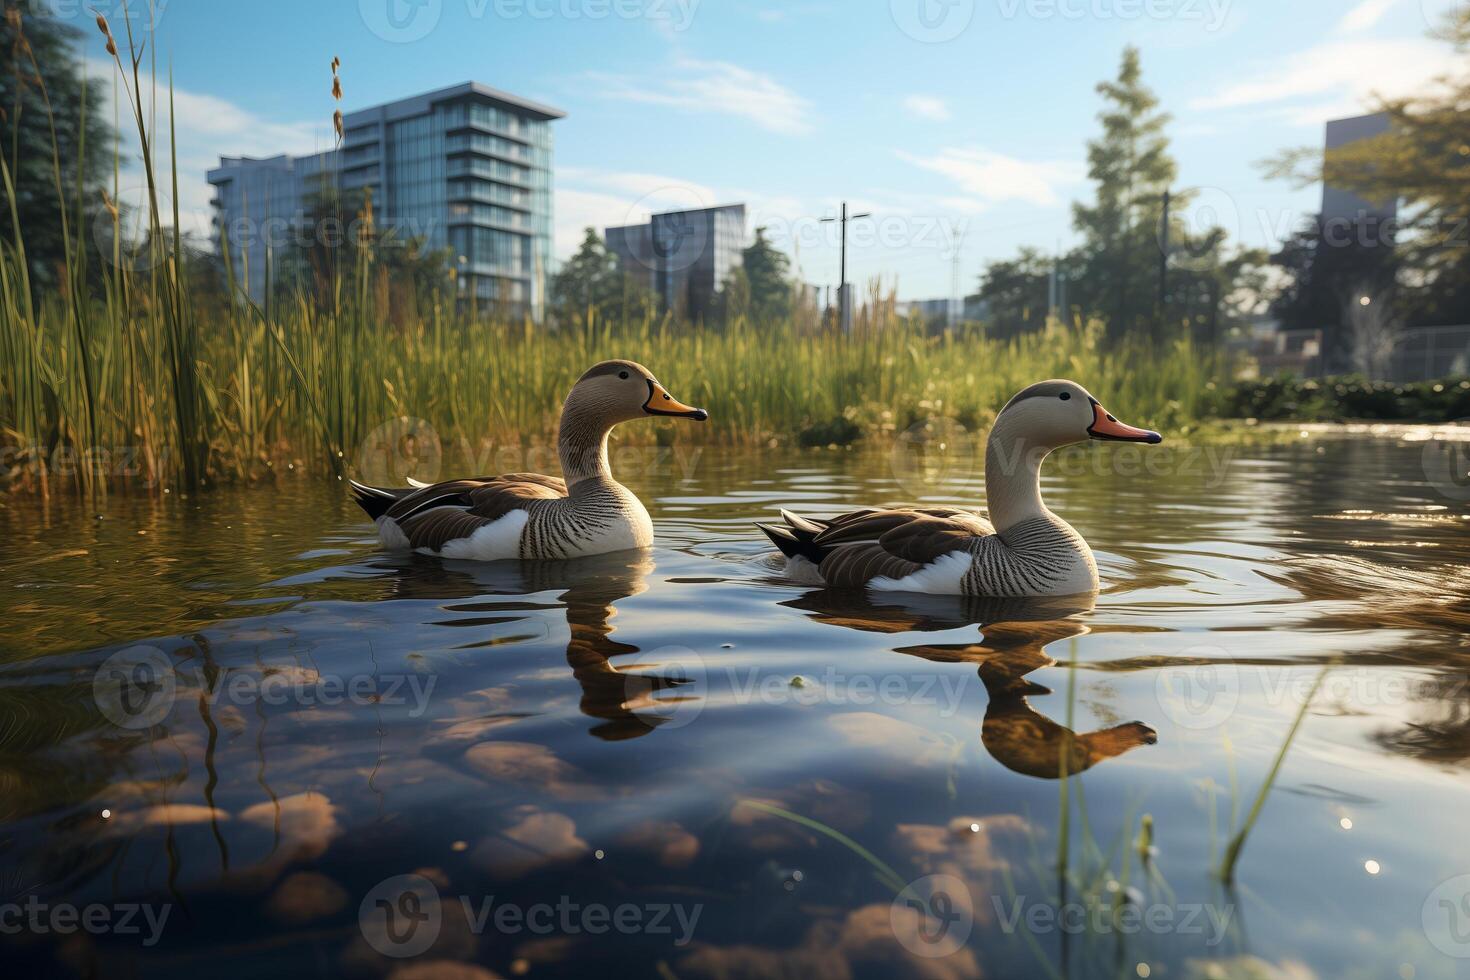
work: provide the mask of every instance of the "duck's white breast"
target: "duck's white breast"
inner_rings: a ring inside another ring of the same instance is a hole
[[[641,504],[634,500],[632,506],[626,507],[623,512],[605,526],[600,528],[568,549],[568,557],[582,557],[624,550],[644,548],[651,546],[654,538],[651,518]]]

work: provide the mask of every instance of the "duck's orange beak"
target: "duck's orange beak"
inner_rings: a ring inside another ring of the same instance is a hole
[[[649,414],[688,418],[698,421],[707,421],[708,413],[703,409],[689,406],[673,398],[665,388],[653,380],[649,380],[649,397],[642,408]]]
[[[1120,422],[1103,408],[1097,401],[1093,399],[1094,422],[1087,428],[1088,435],[1095,439],[1159,444],[1162,440],[1162,436],[1156,432],[1135,427]]]

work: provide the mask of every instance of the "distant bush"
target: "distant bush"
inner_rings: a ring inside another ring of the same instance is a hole
[[[861,438],[864,429],[851,419],[844,416],[838,416],[827,421],[814,423],[805,427],[798,434],[798,441],[801,446],[810,448],[834,445],[844,446],[849,445]]]
[[[1452,378],[1438,381],[1405,383],[1371,381],[1359,376],[1344,376],[1319,380],[1306,380],[1290,377],[1235,383],[1222,387],[1216,413],[1222,417],[1309,421],[1373,420],[1378,421],[1445,422],[1470,417],[1470,379]]]

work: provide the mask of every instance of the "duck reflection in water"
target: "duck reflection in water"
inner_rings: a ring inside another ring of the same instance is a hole
[[[484,624],[486,615],[503,614],[512,622],[540,615],[555,615],[556,605],[536,603],[532,595],[557,591],[569,631],[565,658],[581,691],[580,710],[600,722],[590,730],[594,736],[613,741],[639,737],[668,720],[649,710],[674,703],[672,699],[653,696],[688,683],[677,663],[636,663],[620,668],[611,661],[641,653],[638,646],[612,639],[617,602],[644,593],[655,564],[647,552],[627,551],[572,560],[534,560],[492,563],[407,557],[379,565],[392,567],[395,599],[481,599],[443,606],[447,612],[469,614],[475,623]]]
[[[981,733],[985,748],[997,762],[1016,773],[1050,779],[1086,770],[1103,761],[1157,741],[1157,733],[1144,722],[1134,721],[1081,735],[1053,721],[1030,704],[1030,697],[1051,694],[1048,688],[1027,680],[1025,675],[1058,663],[1044,651],[1051,643],[1085,634],[1090,630],[1080,617],[1094,608],[1092,595],[1026,598],[1003,598],[885,594],[877,601],[866,593],[849,590],[817,590],[782,604],[811,613],[814,620],[866,632],[893,633],[945,631],[978,624],[982,634],[980,643],[901,646],[895,652],[937,662],[968,662],[976,664],[989,698]]]

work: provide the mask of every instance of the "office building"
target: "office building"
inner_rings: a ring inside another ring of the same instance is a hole
[[[605,228],[604,239],[608,249],[618,257],[626,273],[638,279],[658,294],[666,308],[681,319],[697,320],[710,315],[715,297],[731,273],[741,266],[746,241],[744,204],[736,204],[703,209],[663,212],[652,215],[649,223]]]
[[[552,191],[553,134],[549,123],[564,116],[561,111],[471,81],[467,83],[346,114],[341,148],[305,157],[224,157],[207,178],[215,189],[216,221],[228,234],[236,274],[249,265],[247,288],[256,300],[264,294],[267,264],[314,232],[308,219],[312,200],[334,179],[344,196],[370,190],[375,225],[399,239],[424,238],[431,249],[451,248],[461,296],[486,308],[496,306],[541,315],[551,260],[553,212]]]
[[[1324,223],[1375,223],[1396,220],[1398,203],[1396,199],[1380,202],[1367,201],[1350,191],[1324,182],[1322,198],[1321,215]],[[1325,132],[1325,151],[1329,153],[1333,150],[1364,139],[1369,139],[1387,132],[1391,123],[1386,112],[1327,121]]]

